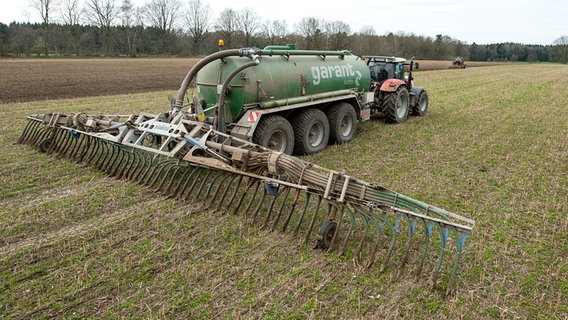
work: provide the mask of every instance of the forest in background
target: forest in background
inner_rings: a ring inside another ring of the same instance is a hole
[[[351,27],[342,21],[330,21],[314,17],[304,17],[290,29],[285,20],[264,20],[251,8],[223,10],[218,17],[212,17],[209,5],[201,0],[191,0],[184,6],[177,0],[151,0],[143,6],[135,7],[130,0],[117,1],[103,0],[85,0],[83,4],[76,0],[65,0],[58,8],[58,16],[54,11],[52,0],[32,0],[32,4],[42,19],[43,23],[31,23],[13,22],[9,24],[0,23],[0,56],[155,56],[197,56],[206,55],[218,50],[218,40],[223,38],[226,48],[254,47],[293,44],[299,49],[330,50],[348,50],[358,55],[389,55],[428,60],[448,60],[459,56],[468,61],[555,62],[567,63],[568,58],[568,36],[559,36],[551,45],[541,45],[516,43],[470,44],[447,35],[438,34],[434,37],[401,32],[378,35],[372,26],[367,26],[356,32],[352,32]]]

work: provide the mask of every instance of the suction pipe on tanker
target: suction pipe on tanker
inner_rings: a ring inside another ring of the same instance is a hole
[[[191,82],[202,68],[209,63],[218,59],[222,59],[226,57],[233,56],[237,56],[241,57],[246,56],[251,56],[251,57],[257,53],[258,49],[246,48],[248,49],[235,49],[220,51],[210,55],[204,58],[197,63],[188,73],[184,79],[177,94],[175,99],[175,103],[174,107],[181,108],[185,94]]]
[[[238,74],[245,69],[254,66],[258,65],[260,62],[260,57],[255,54],[250,55],[252,61],[245,64],[234,70],[228,75],[218,93],[218,99],[217,114],[218,116],[216,120],[216,130],[226,134],[225,120],[224,96],[227,89],[231,80]]]

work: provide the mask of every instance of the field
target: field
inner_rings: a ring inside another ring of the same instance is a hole
[[[512,64],[456,70],[420,71],[414,81],[428,89],[430,100],[429,114],[395,126],[372,120],[360,124],[356,138],[348,144],[329,147],[322,152],[304,159],[369,181],[476,220],[475,232],[467,239],[455,294],[444,298],[444,288],[429,290],[427,273],[416,279],[409,272],[397,277],[394,263],[382,274],[376,266],[368,270],[332,252],[323,254],[286,233],[268,232],[245,222],[241,217],[201,209],[201,203],[183,203],[162,196],[138,184],[110,178],[93,168],[38,152],[35,148],[15,143],[26,123],[26,115],[51,111],[123,114],[168,110],[167,94],[175,94],[190,61],[179,60],[181,76],[164,91],[130,93],[98,89],[97,84],[114,81],[122,74],[136,75],[123,87],[133,89],[136,82],[142,87],[165,68],[136,67],[136,61],[124,60],[132,69],[117,70],[109,79],[86,71],[83,79],[98,79],[94,82],[80,81],[75,99],[61,94],[46,100],[34,94],[34,88],[24,90],[8,79],[4,66],[11,60],[0,60],[2,73],[0,113],[5,119],[0,126],[0,288],[0,319],[60,318],[309,319],[568,319],[568,117],[567,106],[568,66],[546,64]],[[45,85],[55,91],[61,78],[37,74],[50,80]],[[17,102],[10,102],[11,92],[21,92]]]
[[[79,97],[98,95],[106,95],[166,90],[178,88],[186,74],[198,59],[119,59],[115,58],[101,59],[81,59],[0,59],[2,78],[0,82],[0,102],[16,102]]]

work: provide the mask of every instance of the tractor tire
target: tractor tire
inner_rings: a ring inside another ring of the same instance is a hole
[[[413,116],[424,116],[426,113],[428,109],[428,94],[426,90],[425,89],[420,92],[416,104],[413,106],[412,113]]]
[[[398,123],[403,122],[407,119],[409,112],[409,102],[410,102],[408,90],[405,86],[401,86],[394,92],[385,92],[384,97],[382,101],[382,111],[385,117],[386,122],[391,123]]]
[[[324,149],[328,145],[330,131],[329,122],[326,115],[321,109],[311,108],[302,112],[295,117],[292,122],[292,126],[294,130],[295,141],[294,146],[294,153],[300,155],[316,153]]]
[[[253,142],[262,146],[273,150],[291,155],[294,150],[294,131],[290,123],[284,117],[277,115],[269,115],[262,118],[253,135]]]
[[[355,110],[351,104],[345,102],[341,102],[335,105],[334,105],[327,110],[326,113],[329,123],[330,130],[329,139],[329,144],[341,144],[350,141],[355,135],[357,128],[357,116]]]

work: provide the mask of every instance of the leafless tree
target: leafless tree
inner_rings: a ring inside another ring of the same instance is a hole
[[[306,41],[306,49],[322,49],[324,40],[322,30],[325,24],[325,21],[314,17],[303,17],[300,21],[296,26],[296,32],[304,37]]]
[[[237,13],[237,26],[243,37],[243,43],[245,47],[250,47],[254,38],[257,34],[260,29],[261,25],[261,21],[257,13],[251,8],[246,7]]]
[[[568,36],[564,35],[554,40],[553,43],[554,47],[553,48],[555,52],[558,56],[561,63],[565,64],[568,63]]]
[[[229,8],[222,11],[219,16],[216,22],[215,26],[215,30],[219,32],[222,36],[225,43],[226,47],[233,48],[234,43],[236,36],[238,30],[237,21],[238,16],[236,11],[230,8]]]
[[[373,27],[369,25],[366,25],[353,35],[350,48],[354,53],[361,55],[370,55],[377,54],[378,37],[377,33]]]
[[[142,17],[143,13],[141,7],[135,7],[131,0],[123,0],[120,9],[120,16],[122,24],[124,28],[124,35],[126,42],[127,48],[127,52],[129,56],[136,56],[136,43],[137,39],[143,28],[143,21]]]
[[[68,26],[71,35],[71,39],[68,39],[71,43],[74,48],[75,55],[79,53],[80,26],[85,9],[80,6],[79,0],[62,0],[60,8],[60,16],[64,24]]]
[[[131,0],[122,0],[120,8],[120,18],[122,26],[131,26],[133,23],[135,19],[134,18],[135,7]]]
[[[50,15],[53,10],[53,4],[54,0],[32,0],[31,4],[34,9],[38,12],[42,20],[45,29],[45,33],[43,41],[43,45],[44,53],[47,57],[48,53],[50,35],[50,25],[49,27],[50,19]]]
[[[80,25],[82,17],[84,13],[84,9],[80,5],[79,0],[61,0],[60,15],[62,20],[65,25],[73,26]]]
[[[277,45],[284,45],[288,35],[288,28],[287,24],[285,20],[277,20],[271,21],[267,20],[262,26],[262,32],[268,44]]]
[[[192,44],[191,43],[192,50],[192,54],[197,54],[198,49],[205,39],[207,34],[208,34],[211,22],[210,17],[211,10],[208,4],[204,3],[200,0],[189,0],[189,9],[186,20],[187,21],[188,33],[191,38]]]
[[[174,33],[177,21],[177,17],[179,16],[181,4],[178,0],[151,0],[146,6],[147,17],[151,26],[155,27],[161,32],[162,48],[161,47],[162,53],[170,54],[170,44],[170,38]]]
[[[112,27],[116,20],[121,9],[116,4],[114,0],[87,0],[87,6],[91,14],[88,15],[88,20],[99,27],[104,48],[106,53],[112,54],[112,40],[111,35]]]
[[[326,32],[328,36],[329,40],[329,49],[334,50],[338,50],[347,49],[348,45],[348,38],[351,33],[351,30],[349,25],[341,21],[333,21],[326,24]]]

